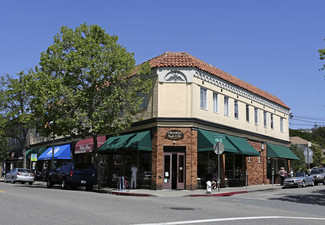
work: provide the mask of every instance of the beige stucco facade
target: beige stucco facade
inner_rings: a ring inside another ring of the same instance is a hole
[[[194,118],[237,129],[250,134],[257,134],[270,137],[288,142],[289,140],[289,110],[266,99],[264,99],[232,84],[223,81],[205,72],[199,71],[195,68],[191,69],[183,68],[160,68],[153,70],[153,88],[149,96],[148,106],[146,110],[142,115],[143,119],[158,118]],[[207,106],[204,110],[200,106],[200,89],[204,87],[207,91],[207,96],[206,98]],[[213,106],[213,93],[217,93],[218,97],[218,111],[214,113]],[[224,98],[229,97],[229,115],[224,115]],[[234,111],[235,99],[238,103],[238,118],[235,118]],[[176,77],[171,81],[165,81],[171,72]],[[246,121],[246,108],[247,104],[249,108],[249,121]],[[255,123],[255,108],[258,108],[258,123]],[[266,112],[267,120],[266,126],[264,126],[264,112]],[[280,129],[280,117],[283,121],[283,130]],[[271,126],[271,115],[273,115],[273,129]],[[183,123],[184,127],[190,124]],[[179,76],[179,79],[175,78]]]

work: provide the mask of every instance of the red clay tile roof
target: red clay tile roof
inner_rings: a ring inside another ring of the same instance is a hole
[[[254,86],[231,75],[215,67],[208,64],[185,52],[167,52],[149,60],[149,63],[152,68],[159,67],[194,67],[209,73],[226,81],[236,85],[264,98],[282,106],[288,109],[291,109],[277,97],[270,94]]]

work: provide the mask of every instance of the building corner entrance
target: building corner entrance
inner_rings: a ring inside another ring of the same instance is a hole
[[[164,168],[163,185],[163,189],[177,189],[177,190],[186,188],[185,187],[185,173],[186,175],[185,166],[185,147],[177,147],[171,146],[173,147],[164,147]]]

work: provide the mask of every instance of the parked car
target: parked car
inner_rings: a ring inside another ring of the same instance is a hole
[[[287,178],[284,181],[283,187],[285,188],[288,187],[304,187],[310,185],[310,186],[314,186],[314,177],[307,174],[308,173],[302,172],[297,172],[293,177]]]
[[[313,176],[315,181],[314,180],[315,184],[322,183],[325,185],[325,174],[322,169],[323,168],[313,168],[310,173],[311,176]]]
[[[97,174],[96,169],[93,165],[89,164],[77,163],[71,162],[68,162],[64,163],[58,168],[50,172],[48,177],[47,180],[47,187],[49,188],[53,187],[54,184],[60,184],[63,190],[69,188],[67,187],[74,188],[78,186],[85,186],[87,191],[88,190],[92,190],[94,185],[98,184],[97,183]]]
[[[22,168],[15,168],[13,169],[7,173],[6,174],[4,178],[4,182],[6,183],[10,181],[11,183],[20,182],[23,184],[26,182],[28,182],[31,186],[35,180],[35,175],[30,170]]]

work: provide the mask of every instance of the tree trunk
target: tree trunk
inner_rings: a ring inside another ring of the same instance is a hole
[[[93,135],[92,138],[93,136],[93,146],[92,155],[95,166],[97,171],[97,176],[98,174],[97,179],[98,183],[97,186],[99,191],[101,188],[101,171],[99,159],[98,154],[98,148],[97,135]]]

